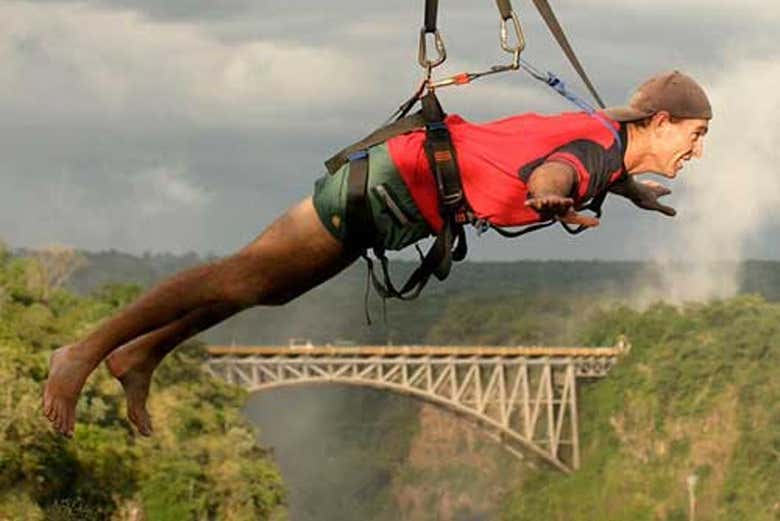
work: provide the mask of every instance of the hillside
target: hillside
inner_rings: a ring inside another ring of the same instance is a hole
[[[40,267],[34,260],[14,259],[0,250],[0,472],[0,520],[97,521],[107,519],[140,519],[144,513],[149,520],[176,521],[191,519],[255,520],[283,514],[284,493],[278,470],[255,441],[253,431],[239,411],[246,394],[205,377],[200,369],[204,353],[193,344],[162,366],[153,388],[152,416],[156,418],[156,435],[149,440],[136,437],[125,418],[124,401],[118,385],[101,367],[88,382],[78,408],[79,421],[72,441],[54,434],[41,412],[41,391],[51,350],[76,339],[137,294],[137,289],[125,286],[107,287],[87,298],[41,285]]]
[[[744,297],[705,305],[691,305],[681,309],[659,304],[642,313],[622,307],[597,312],[576,335],[582,345],[605,345],[621,334],[629,335],[634,347],[604,381],[580,387],[580,426],[583,451],[581,470],[567,477],[550,470],[525,469],[515,491],[503,510],[503,518],[512,521],[547,519],[569,521],[688,520],[689,495],[686,478],[694,474],[697,519],[767,521],[780,519],[780,382],[776,378],[780,357],[780,306],[756,297]]]
[[[628,335],[634,347],[605,380],[579,387],[582,469],[571,476],[517,465],[500,447],[450,414],[392,394],[347,388],[289,389],[250,397],[244,412],[260,429],[261,443],[270,444],[289,490],[291,517],[300,521],[386,519],[475,521],[480,520],[687,520],[689,498],[686,478],[696,474],[695,493],[697,520],[780,520],[780,387],[772,377],[780,358],[780,305],[772,302],[780,296],[780,262],[750,262],[740,266],[740,291],[758,293],[720,302],[674,307],[660,303],[640,310],[622,305],[620,296],[633,293],[639,283],[653,284],[653,270],[637,263],[553,262],[465,263],[444,283],[433,283],[424,297],[414,303],[389,303],[386,327],[377,298],[372,298],[373,327],[365,326],[362,307],[365,271],[360,265],[288,306],[248,311],[202,337],[211,342],[284,343],[291,337],[327,342],[349,340],[357,342],[608,345],[620,334]],[[189,256],[179,264],[173,257],[138,271],[147,282],[198,259]],[[126,266],[144,266],[142,261],[107,254],[92,263],[85,272],[120,261]],[[84,281],[109,280],[107,267],[102,276],[79,274],[72,280],[83,291],[90,288]],[[158,376],[157,385],[168,385],[168,372]]]

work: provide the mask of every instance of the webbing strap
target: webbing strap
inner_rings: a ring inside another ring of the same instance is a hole
[[[432,33],[436,32],[437,28],[437,22],[438,0],[426,0],[425,8],[424,29],[426,33]]]
[[[435,179],[439,198],[439,209],[445,221],[451,216],[461,212],[464,207],[464,199],[457,160],[456,151],[444,120],[446,116],[438,100],[432,91],[422,98],[422,114],[426,122],[426,138],[424,147],[432,173]]]
[[[557,18],[547,0],[533,0],[534,4],[550,30],[571,64],[577,72],[600,107],[605,109],[605,105],[586,73],[573,50]]]
[[[437,190],[440,196],[439,200],[440,212],[445,217],[458,211],[463,201],[463,192],[457,166],[456,152],[452,144],[449,132],[443,123],[427,125],[427,136],[424,147],[433,174],[436,182]]]
[[[452,229],[446,223],[444,229],[436,238],[432,246],[422,259],[421,263],[409,277],[400,290],[393,285],[389,267],[389,262],[383,250],[374,248],[374,253],[380,261],[382,269],[383,281],[379,280],[375,275],[371,259],[365,256],[371,273],[372,283],[378,294],[384,298],[396,298],[402,300],[412,300],[418,297],[433,273],[440,280],[444,280],[448,274],[451,266],[451,257],[449,253],[452,247]]]
[[[446,115],[438,99],[435,95],[433,91],[429,91],[426,95],[420,98],[421,104],[421,111],[420,113],[424,120],[425,124],[439,122],[443,122],[446,116]]]
[[[350,155],[387,141],[391,138],[424,126],[426,121],[420,113],[417,113],[412,115],[406,116],[376,130],[361,140],[343,149],[324,162],[329,173],[333,174],[348,161]]]
[[[421,263],[409,277],[400,289],[396,288],[392,282],[392,277],[389,270],[389,261],[382,248],[374,248],[374,254],[380,260],[383,280],[379,280],[375,272],[371,258],[364,254],[373,287],[382,298],[396,298],[402,300],[412,300],[417,298],[433,274],[439,280],[444,280],[449,274],[453,261],[459,261],[465,258],[467,250],[464,228],[450,220],[445,222],[443,229],[437,236],[429,251],[423,256],[419,248]]]
[[[350,245],[362,250],[372,243],[373,233],[373,221],[365,194],[367,189],[369,163],[367,152],[363,150],[349,156],[350,168],[347,183],[347,199],[345,215],[347,231]]]
[[[562,80],[552,73],[548,71],[545,82],[559,94],[592,117],[596,119],[611,132],[622,153],[623,149],[623,144],[619,133],[610,122],[594,109],[591,105],[574,93],[567,89],[566,85]]]
[[[546,228],[556,223],[554,219],[546,222],[526,226],[518,230],[511,230],[490,224],[490,228],[494,230],[501,235],[508,238],[516,238],[535,231]]]
[[[512,13],[513,9],[512,8],[509,0],[495,0],[502,19],[506,21],[512,17]]]

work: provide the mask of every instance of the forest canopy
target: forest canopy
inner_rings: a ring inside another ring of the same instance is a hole
[[[0,520],[43,520],[132,518],[133,512],[141,511],[151,520],[208,519],[243,520],[269,519],[276,513],[283,515],[284,492],[279,472],[256,442],[255,433],[240,412],[246,393],[208,378],[201,370],[202,352],[197,345],[187,345],[162,366],[154,385],[155,399],[151,405],[157,433],[150,439],[136,437],[125,417],[125,408],[119,385],[101,368],[90,378],[78,406],[79,422],[72,440],[54,434],[41,414],[41,390],[52,350],[77,339],[136,295],[138,286],[107,285],[87,296],[77,296],[62,289],[62,267],[53,257],[12,257],[6,249],[0,253]],[[58,261],[80,263],[79,258],[64,256]]]

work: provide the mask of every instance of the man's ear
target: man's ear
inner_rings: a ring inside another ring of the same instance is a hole
[[[652,129],[658,129],[662,127],[666,124],[671,123],[671,116],[669,112],[665,111],[659,111],[651,117],[650,125]]]

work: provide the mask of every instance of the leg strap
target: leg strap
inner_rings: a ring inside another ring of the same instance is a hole
[[[367,248],[373,243],[374,228],[368,200],[366,196],[369,163],[367,152],[363,150],[349,156],[349,167],[346,209],[347,244],[362,251]]]

